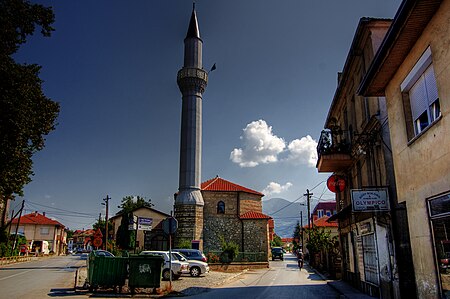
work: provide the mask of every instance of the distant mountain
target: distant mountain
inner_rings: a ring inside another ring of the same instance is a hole
[[[300,221],[300,211],[303,211],[303,224],[305,225],[307,222],[307,206],[302,205],[298,202],[291,202],[287,200],[280,198],[273,198],[268,200],[262,201],[262,205],[263,213],[269,215],[274,219],[275,229],[275,233],[279,236],[283,238],[288,237],[292,237],[297,221]]]

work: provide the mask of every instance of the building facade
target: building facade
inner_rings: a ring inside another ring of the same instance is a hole
[[[336,206],[338,213],[329,219],[338,220],[342,262],[342,277],[354,286],[370,295],[386,298],[415,298],[415,293],[413,271],[410,263],[411,255],[406,214],[403,205],[398,203],[389,135],[389,120],[387,116],[386,103],[384,97],[362,97],[356,93],[362,79],[366,73],[391,24],[391,20],[368,18],[361,18],[359,23],[342,72],[338,76],[338,85],[318,145],[318,171],[333,173],[337,183],[342,180],[343,184],[336,189]]]
[[[270,244],[270,223],[271,217],[262,213],[262,193],[253,190],[228,181],[217,176],[217,177],[202,183],[202,193],[205,204],[204,209],[203,246],[204,252],[215,251],[220,251],[220,239],[222,238],[227,242],[231,241],[239,245],[239,251],[244,252],[262,253],[267,261]]]
[[[14,219],[11,221],[11,231],[17,231],[19,233],[24,235],[27,240],[29,251],[30,253],[45,254],[53,253],[57,255],[65,254],[67,243],[67,235],[64,225],[57,221],[49,218],[45,216],[45,213],[41,214],[37,212],[33,212]]]
[[[140,207],[130,212],[138,222],[134,227],[135,237],[137,242],[136,245],[136,249],[140,251],[143,250],[169,250],[169,237],[163,232],[162,225],[162,221],[170,216],[170,215],[152,208],[146,207]],[[113,231],[112,239],[117,240],[117,233],[122,221],[122,214],[117,214],[108,220],[112,223]],[[140,220],[138,219],[146,219],[145,224],[151,223],[149,228],[147,224],[144,228],[139,228],[138,224]]]
[[[359,93],[364,96],[385,96],[386,98],[396,182],[398,201],[404,204],[409,220],[409,233],[411,237],[412,263],[419,298],[450,298],[450,271],[449,267],[450,249],[450,72],[450,1],[412,0],[403,0],[392,25],[359,89]]]

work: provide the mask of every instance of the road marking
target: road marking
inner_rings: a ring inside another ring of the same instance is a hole
[[[18,273],[2,278],[0,278],[0,281],[10,278],[20,275],[27,273],[36,269],[32,269]]]

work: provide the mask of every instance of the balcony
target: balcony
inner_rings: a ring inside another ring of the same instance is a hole
[[[317,148],[318,157],[317,166],[318,172],[337,172],[345,170],[350,167],[353,163],[352,156],[351,158],[350,144],[346,142],[346,140],[342,138],[342,132],[335,132],[327,129],[322,131]]]

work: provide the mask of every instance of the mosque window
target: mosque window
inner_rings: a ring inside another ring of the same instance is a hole
[[[219,201],[217,205],[217,214],[224,214],[225,212],[225,203],[223,201]]]

